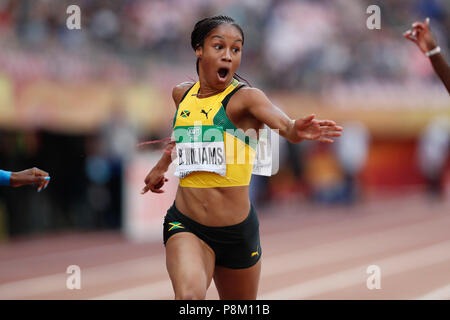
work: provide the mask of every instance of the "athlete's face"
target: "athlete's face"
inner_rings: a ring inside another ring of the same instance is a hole
[[[218,89],[225,89],[231,82],[234,74],[240,65],[243,40],[240,31],[235,27],[229,24],[221,24],[210,32],[204,41],[204,45],[196,49],[196,55],[199,60],[200,75],[204,77],[208,84]]]

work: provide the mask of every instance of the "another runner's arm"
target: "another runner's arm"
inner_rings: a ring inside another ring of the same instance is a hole
[[[48,173],[40,169],[34,167],[26,170],[15,172],[0,170],[0,185],[6,185],[14,187],[18,187],[26,185],[33,185],[37,187],[38,192],[47,187],[50,181],[50,178]]]
[[[439,53],[429,57],[430,60],[434,70],[441,80],[446,88],[447,88],[448,93],[450,94],[450,68],[448,64],[446,62],[442,54],[440,53]]]
[[[444,85],[447,89],[447,90],[450,95],[450,68],[445,60],[444,56],[440,53],[438,53],[430,57],[431,65],[432,65],[434,70]]]
[[[241,96],[245,109],[254,117],[274,130],[278,129],[280,135],[287,139],[290,143],[298,143],[304,140],[315,140],[323,142],[332,143],[333,141],[331,138],[340,136],[343,128],[336,125],[335,121],[327,120],[320,120],[314,119],[316,115],[310,115],[306,117],[295,120],[290,119],[283,111],[273,104],[261,90],[254,88],[243,88]]]
[[[424,23],[416,22],[412,24],[412,30],[409,30],[404,33],[404,37],[411,41],[415,43],[424,54],[431,52],[438,47],[437,43],[430,29],[430,21],[428,17]],[[432,55],[429,58],[434,70],[441,80],[447,89],[450,95],[450,68],[445,59],[443,55],[439,52]]]

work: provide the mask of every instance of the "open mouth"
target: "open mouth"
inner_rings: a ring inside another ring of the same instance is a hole
[[[229,72],[229,69],[225,68],[220,68],[218,71],[218,75],[220,80],[225,80]]]

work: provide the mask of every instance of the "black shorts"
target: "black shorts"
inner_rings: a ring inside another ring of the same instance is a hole
[[[246,219],[239,223],[234,225],[219,227],[204,226],[184,215],[176,208],[174,203],[169,209],[164,219],[164,227],[163,236],[165,245],[170,236],[180,232],[191,232],[206,243],[215,252],[216,260],[216,265],[234,269],[249,268],[258,262],[262,253],[260,243],[258,218],[253,206],[251,205],[249,214]]]

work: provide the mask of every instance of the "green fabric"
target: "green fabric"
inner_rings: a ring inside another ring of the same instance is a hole
[[[221,126],[209,125],[204,125],[200,126],[178,126],[174,129],[175,143],[184,143],[207,142],[223,142],[223,129]]]
[[[239,139],[251,147],[256,150],[257,142],[257,140],[245,135],[243,131],[238,129],[229,119],[226,114],[226,112],[222,105],[221,107],[215,116],[213,120],[213,122],[215,125],[223,127],[223,131],[232,130],[232,135]]]

